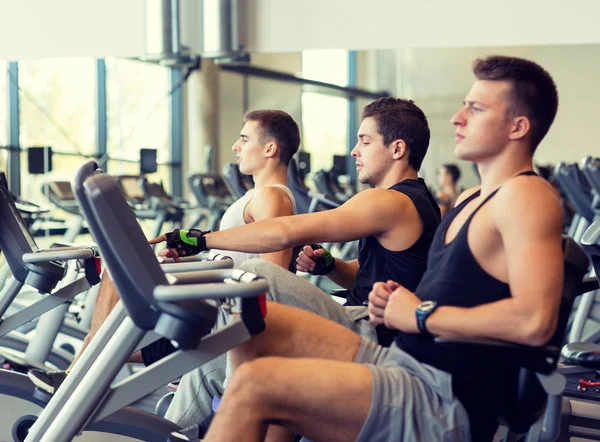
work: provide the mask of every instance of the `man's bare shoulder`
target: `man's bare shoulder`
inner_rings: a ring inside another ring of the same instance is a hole
[[[559,196],[553,186],[545,180],[535,176],[519,176],[504,184],[493,201],[494,216],[499,227],[506,227],[526,229],[529,225],[541,228],[545,226],[554,227],[562,225],[563,217],[563,212]]]
[[[455,207],[459,205],[464,201],[475,193],[480,190],[481,186],[477,186],[468,189],[462,192],[458,197],[455,203]]]
[[[288,193],[282,188],[278,186],[264,186],[266,187],[255,188],[253,198],[270,199],[289,199]]]
[[[250,199],[250,208],[253,209],[263,210],[267,208],[280,207],[292,207],[292,202],[288,193],[280,187],[276,186],[266,186],[266,187],[255,188],[251,201]]]

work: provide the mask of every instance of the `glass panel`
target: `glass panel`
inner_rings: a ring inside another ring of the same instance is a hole
[[[92,154],[95,149],[96,130],[95,113],[95,87],[96,83],[95,60],[91,58],[75,59],[58,59],[30,60],[19,62],[20,132],[20,146],[51,146],[58,151],[86,154]]]
[[[81,155],[90,155],[95,151],[96,129],[95,95],[96,85],[95,62],[93,58],[60,58],[56,59],[27,60],[19,62],[20,135],[20,145],[24,150],[21,156],[21,196],[25,199],[35,201],[45,201],[41,191],[42,181],[49,179],[71,181],[75,169],[86,160],[83,156],[60,155],[66,153]],[[51,146],[55,154],[53,158],[53,172],[49,175],[29,175],[26,149],[31,146]]]
[[[302,123],[303,145],[304,151],[311,153],[311,171],[313,172],[323,169],[331,169],[333,162],[333,155],[346,155],[348,148],[348,99],[309,92],[305,92],[302,96]],[[342,50],[312,50],[302,52],[302,61],[303,77],[341,85],[348,85],[348,51]]]
[[[121,59],[106,59],[107,81],[107,148],[109,156],[113,158],[139,161],[141,148],[157,149],[158,164],[169,162],[170,138],[170,68],[137,61]],[[113,174],[140,174],[139,164],[111,161],[108,170]],[[151,181],[162,181],[167,189],[170,184],[168,167],[159,167],[158,172],[148,176]]]
[[[302,72],[304,77],[314,80],[346,86],[348,83],[348,51],[344,50],[310,50],[302,52]]]
[[[329,170],[333,163],[333,155],[346,155],[348,147],[347,127],[348,123],[348,101],[342,98],[313,93],[304,93],[302,97],[302,126],[304,151],[311,153],[311,171],[314,172],[323,169]]]

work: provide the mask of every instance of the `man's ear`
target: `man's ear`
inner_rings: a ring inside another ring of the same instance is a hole
[[[278,146],[275,142],[270,142],[266,144],[265,149],[265,157],[270,158],[270,157],[274,157],[278,152],[279,147]]]
[[[512,119],[512,127],[509,136],[510,140],[519,140],[524,138],[530,133],[531,129],[531,124],[529,119],[525,116],[520,116]]]
[[[408,156],[408,151],[407,146],[404,140],[400,139],[396,139],[398,140],[393,141],[391,145],[392,153],[392,158],[395,160],[399,160]]]

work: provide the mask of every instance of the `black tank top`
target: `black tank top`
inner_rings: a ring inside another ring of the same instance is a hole
[[[482,350],[450,348],[436,345],[430,335],[398,332],[396,336],[397,345],[420,361],[438,368],[451,374],[454,393],[464,406],[469,415],[473,441],[491,441],[496,430],[498,416],[505,411],[518,376],[519,367],[499,358],[492,351],[488,354]],[[444,244],[447,228],[459,212],[471,201],[480,195],[480,191],[476,192],[449,213],[442,221],[433,240],[429,254],[427,270],[415,293],[422,301],[433,300],[442,305],[465,307],[472,307],[501,300],[510,297],[509,285],[493,277],[484,270],[475,259],[468,245],[467,237],[469,225],[476,214],[500,189],[496,189],[476,208],[463,225],[454,239],[448,244]],[[537,175],[530,171],[519,175]]]
[[[355,285],[348,298],[346,305],[364,305],[368,300],[368,295],[374,283],[391,279],[412,290],[416,289],[425,271],[428,251],[437,228],[440,222],[440,211],[434,197],[430,192],[422,178],[417,180],[407,179],[402,181],[389,188],[405,194],[410,198],[415,206],[423,224],[423,231],[419,239],[410,247],[402,251],[390,251],[383,247],[373,235],[360,240],[358,258],[360,267],[356,277]],[[385,346],[390,346],[397,331],[378,326],[377,331],[379,343]]]

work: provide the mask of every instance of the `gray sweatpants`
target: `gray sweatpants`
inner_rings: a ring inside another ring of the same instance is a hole
[[[242,264],[239,268],[266,278],[270,288],[267,296],[268,300],[304,309],[312,312],[336,322],[344,326],[365,338],[377,343],[377,337],[375,328],[368,320],[367,308],[363,306],[345,307],[336,302],[328,295],[305,279],[267,261],[259,259],[252,259]],[[183,427],[197,424],[212,413],[212,398],[217,395],[222,396],[224,389],[223,385],[226,377],[226,355],[222,355],[187,374],[182,378],[177,392],[165,417]]]

